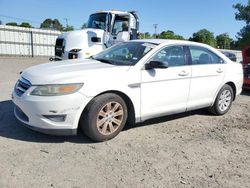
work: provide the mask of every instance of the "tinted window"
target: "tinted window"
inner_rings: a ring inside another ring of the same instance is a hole
[[[197,65],[204,64],[221,64],[223,62],[222,59],[215,54],[208,50],[204,48],[196,47],[190,47],[190,51],[192,60],[192,64],[194,65],[199,64]]]
[[[167,62],[169,66],[169,67],[178,66],[182,66],[186,64],[185,61],[184,50],[182,46],[171,46],[173,47],[169,47],[165,48],[157,53],[152,59],[152,60],[156,61],[160,61]]]

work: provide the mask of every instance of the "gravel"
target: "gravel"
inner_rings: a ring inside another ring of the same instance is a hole
[[[13,106],[10,95],[15,83],[19,76],[19,72],[32,65],[47,62],[49,58],[42,58],[0,57],[0,179],[0,187],[80,187],[186,187],[222,187],[233,188],[240,187],[244,188],[250,186],[250,92],[245,92],[234,102],[230,111],[224,116],[213,116],[204,109],[155,119],[125,129],[115,138],[109,141],[101,143],[93,143],[80,132],[77,136],[67,137],[61,137],[51,136],[32,131],[22,126],[15,118],[13,114]]]

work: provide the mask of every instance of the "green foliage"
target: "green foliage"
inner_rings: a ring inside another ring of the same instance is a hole
[[[180,36],[181,35],[176,35],[173,31],[167,30],[169,31],[164,31],[159,34],[157,38],[164,39],[173,39],[180,40],[184,40],[184,37]]]
[[[221,34],[216,37],[216,41],[218,48],[225,49],[229,49],[231,48],[231,44],[233,40],[233,39],[230,38],[228,34],[229,33],[225,33]]]
[[[248,26],[243,27],[238,34],[237,39],[238,39],[236,43],[236,47],[239,49],[241,49],[246,46],[248,45],[249,47],[250,43],[250,25],[246,25]]]
[[[15,22],[8,22],[10,23],[6,23],[5,25],[13,26],[17,26],[19,25]]]
[[[68,32],[69,31],[73,31],[74,29],[74,27],[72,26],[67,25],[66,27],[63,27],[62,31]]]
[[[32,26],[27,22],[23,22],[18,26],[22,27],[31,28]]]
[[[142,39],[148,39],[152,38],[152,37],[149,32],[144,32],[146,33],[140,33],[139,35],[141,40]]]
[[[236,34],[238,34],[236,43],[234,45],[235,48],[240,49],[246,46],[246,45],[250,45],[250,0],[249,0],[247,5],[243,5],[239,3],[232,6],[238,11],[235,14],[235,19],[241,21],[245,21],[246,25]]]
[[[235,13],[235,19],[241,21],[245,21],[247,25],[250,24],[250,0],[249,0],[247,5],[245,6],[239,3],[238,3],[235,5],[233,5],[233,9],[234,8],[239,12]]]
[[[61,31],[63,30],[63,26],[62,25],[59,21],[60,20],[56,19],[53,20],[49,18],[47,18],[47,20],[46,18],[40,26],[40,28],[44,28],[57,30]]]
[[[81,28],[82,29],[88,28],[87,27],[87,23],[84,23]]]
[[[213,47],[216,47],[216,41],[213,33],[207,30],[207,29],[203,29],[193,34],[193,37],[189,39],[189,40],[193,41],[207,44]]]

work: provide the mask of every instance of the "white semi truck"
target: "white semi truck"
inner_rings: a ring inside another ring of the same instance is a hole
[[[137,39],[139,30],[139,19],[137,15],[134,11],[126,12],[112,10],[110,11],[100,11],[90,15],[87,25],[85,29],[68,32],[59,35],[56,41],[55,50],[55,58],[51,58],[51,60],[59,60],[72,59],[87,58],[98,53],[107,48],[117,43],[130,40]]]

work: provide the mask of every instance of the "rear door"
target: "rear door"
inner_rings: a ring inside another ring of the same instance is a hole
[[[222,86],[226,65],[221,58],[211,51],[203,47],[191,46],[188,48],[190,49],[191,63],[192,73],[190,86],[190,90],[187,107],[188,110],[205,107],[211,105],[218,91]]]

